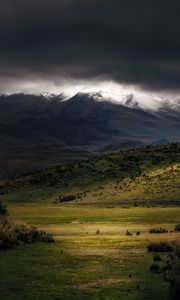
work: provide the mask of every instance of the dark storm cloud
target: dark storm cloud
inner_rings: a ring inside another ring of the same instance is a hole
[[[6,78],[17,79],[37,79],[35,78],[58,80],[65,78],[91,79],[96,77],[113,79],[118,82],[136,84],[147,88],[164,89],[179,89],[180,85],[180,19],[179,15],[180,7],[180,1],[144,0],[38,0],[0,0],[0,76],[3,82]]]

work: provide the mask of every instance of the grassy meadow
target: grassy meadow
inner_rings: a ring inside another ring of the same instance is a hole
[[[161,300],[168,299],[169,284],[164,281],[161,275],[149,273],[149,269],[153,261],[154,254],[147,251],[148,244],[152,242],[180,240],[180,233],[174,231],[175,225],[180,223],[180,202],[179,195],[180,173],[179,144],[125,151],[102,155],[102,157],[90,159],[65,166],[55,167],[33,174],[28,174],[13,181],[1,187],[1,198],[7,202],[9,214],[12,220],[23,221],[53,234],[56,242],[52,244],[39,243],[20,246],[6,252],[0,252],[0,300],[53,300],[88,299],[153,300]],[[169,232],[156,234],[149,233],[150,228],[166,228]],[[168,254],[164,252],[161,256],[164,262]],[[127,229],[132,235],[126,235]]]

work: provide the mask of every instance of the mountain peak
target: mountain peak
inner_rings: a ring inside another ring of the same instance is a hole
[[[122,105],[129,108],[135,109],[139,109],[147,111],[171,110],[180,110],[180,102],[178,99],[161,97],[159,96],[153,95],[149,93],[144,93],[137,91],[122,90],[117,93],[113,90],[105,91],[107,90],[94,90],[92,91],[87,89],[83,89],[72,97],[65,99],[68,100],[73,99],[77,101],[77,99],[86,100],[90,99],[94,100],[98,102],[109,102],[113,103],[117,105]]]

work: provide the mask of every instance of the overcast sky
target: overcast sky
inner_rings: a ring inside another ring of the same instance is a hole
[[[114,81],[121,84],[136,86],[147,90],[179,93],[180,87],[180,0],[174,0],[168,1],[162,0],[33,0],[0,0],[0,92],[25,90],[33,92],[44,89],[57,92],[60,87],[67,84],[76,84],[92,82]]]

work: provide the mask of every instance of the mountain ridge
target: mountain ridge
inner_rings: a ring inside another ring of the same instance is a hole
[[[27,95],[23,94],[3,95],[0,96],[0,135],[1,139],[4,143],[15,144],[27,143],[28,144],[42,144],[63,143],[66,145],[77,145],[106,144],[123,141],[124,139],[137,140],[148,143],[154,143],[155,141],[163,138],[171,142],[178,140],[178,136],[180,116],[180,111],[167,108],[157,111],[150,111],[141,109],[137,106],[134,108],[106,100],[98,101],[94,94],[78,93],[67,100],[64,100],[63,95],[47,97],[43,95]]]

